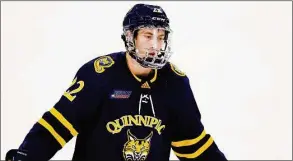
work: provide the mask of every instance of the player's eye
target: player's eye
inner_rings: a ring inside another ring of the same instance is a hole
[[[151,39],[153,37],[150,35],[146,35],[144,36],[148,39]]]
[[[161,41],[165,40],[164,39],[163,35],[162,37],[159,37],[160,42]]]

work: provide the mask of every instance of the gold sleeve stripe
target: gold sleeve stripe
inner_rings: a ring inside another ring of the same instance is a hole
[[[179,157],[189,158],[189,159],[198,157],[200,155],[205,151],[212,145],[213,141],[212,137],[210,137],[206,143],[196,151],[194,153],[188,154],[181,154],[174,151],[174,154]]]
[[[59,135],[49,123],[42,118],[38,121],[38,122],[49,131],[58,142],[63,148],[66,143],[64,139]]]
[[[172,146],[176,147],[180,147],[193,145],[197,143],[206,136],[206,133],[204,129],[203,132],[198,137],[193,139],[180,141],[170,143],[172,144]]]
[[[76,136],[78,133],[74,128],[70,122],[65,119],[65,117],[58,111],[53,107],[50,111],[50,113],[62,123],[70,132],[73,136]]]

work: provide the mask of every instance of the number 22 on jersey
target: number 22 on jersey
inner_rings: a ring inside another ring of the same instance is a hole
[[[67,90],[66,93],[65,91],[63,95],[67,98],[72,102],[76,97],[76,95],[73,95],[81,91],[84,87],[84,81],[80,80],[82,81],[78,81],[77,84],[79,84],[79,86],[75,89],[71,90],[73,91]],[[77,78],[75,78],[72,82],[72,83],[69,88],[70,88],[75,84],[76,84]]]

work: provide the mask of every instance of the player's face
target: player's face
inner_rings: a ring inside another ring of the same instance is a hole
[[[140,57],[143,57],[147,54],[145,53],[149,53],[150,56],[156,55],[160,49],[164,48],[165,44],[164,39],[165,35],[165,31],[163,29],[153,28],[144,28],[139,30],[137,36],[135,40],[136,48],[138,51]]]

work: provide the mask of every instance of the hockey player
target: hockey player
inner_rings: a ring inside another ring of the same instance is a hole
[[[113,53],[98,57],[84,64],[77,72],[70,87],[63,94],[58,102],[37,121],[25,137],[20,147],[9,151],[6,156],[6,160],[21,161],[47,161],[51,158],[68,142],[74,137],[77,137],[73,161],[169,161],[171,148],[181,161],[227,161],[225,155],[221,152],[210,134],[206,132],[201,120],[201,116],[187,77],[185,74],[168,61],[171,55],[170,41],[172,32],[169,25],[169,20],[163,9],[159,6],[143,4],[136,4],[127,14],[123,22],[123,31],[122,38],[126,47],[126,51]]]

